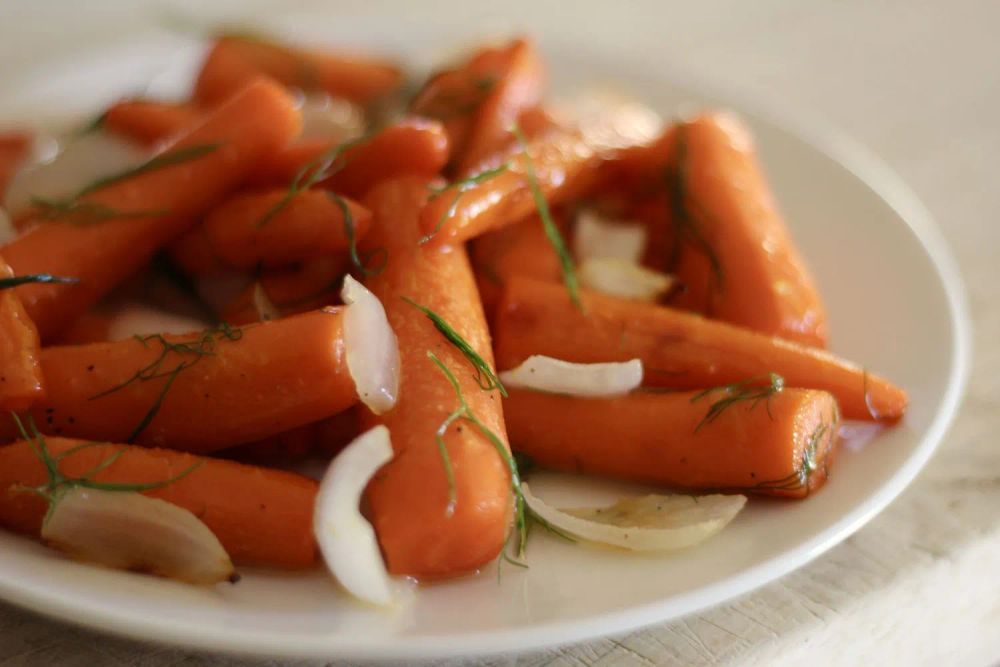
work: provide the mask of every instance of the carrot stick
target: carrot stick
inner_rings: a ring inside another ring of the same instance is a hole
[[[782,375],[788,387],[803,387],[828,391],[836,397],[847,419],[894,420],[903,416],[908,400],[905,392],[890,382],[828,352],[665,307],[614,298],[594,293],[584,293],[584,313],[570,301],[566,290],[559,285],[518,278],[509,280],[496,314],[494,332],[498,368],[512,368],[534,353],[576,362],[606,362],[641,358],[645,367],[644,385],[686,390],[713,387],[772,372]]]
[[[435,435],[450,414],[461,405],[453,387],[427,354],[432,351],[455,376],[472,411],[496,436],[506,443],[500,400],[496,392],[481,390],[470,362],[438,332],[425,314],[402,299],[408,297],[433,310],[454,328],[488,363],[492,363],[488,331],[467,257],[462,246],[436,248],[420,247],[416,214],[428,195],[427,181],[408,179],[384,183],[373,190],[366,201],[373,210],[374,224],[366,242],[386,247],[389,256],[385,271],[367,280],[368,287],[379,297],[400,343],[401,375],[398,401],[394,409],[379,417],[362,414],[362,428],[384,423],[390,430],[395,456],[370,483],[367,496],[374,525],[391,572],[426,578],[443,578],[470,572],[497,556],[504,543],[511,514],[510,474],[504,460],[487,438],[470,423],[454,422],[443,437],[454,473],[454,486],[450,487]],[[450,504],[450,488],[454,489],[454,503]]]
[[[505,154],[501,153],[474,171],[478,173],[502,163],[507,158],[508,169],[461,191],[447,190],[434,198],[425,206],[420,215],[420,228],[437,243],[449,244],[463,242],[492,230],[516,223],[535,212],[537,206],[527,176],[527,162],[522,148],[516,147]],[[578,131],[556,128],[528,142],[526,149],[533,165],[539,187],[550,206],[572,199],[588,187],[596,174],[595,169],[600,159]]]
[[[272,190],[265,192],[240,194],[228,199],[210,212],[204,220],[204,232],[213,255],[232,268],[251,269],[260,266],[268,267],[285,266],[304,260],[314,259],[348,250],[354,241],[363,237],[369,228],[371,217],[369,211],[357,203],[321,190],[305,190],[288,199],[287,190]]]
[[[268,436],[336,414],[357,401],[353,381],[347,370],[342,332],[342,309],[330,309],[238,329],[220,328],[189,336],[155,336],[89,345],[43,348],[40,361],[48,396],[35,404],[31,412],[43,433],[116,442],[128,442],[205,453]]]
[[[443,168],[449,157],[448,137],[440,123],[419,118],[409,118],[389,126],[344,148],[336,160],[330,177],[321,182],[321,186],[351,197],[360,197],[380,181],[409,175],[427,177],[435,175]],[[257,187],[287,187],[304,168],[313,167],[326,154],[331,154],[338,148],[338,144],[325,140],[307,140],[291,144],[261,164],[249,181]]]
[[[487,315],[492,316],[505,284],[511,277],[519,276],[558,283],[561,279],[561,271],[559,259],[546,235],[541,221],[535,215],[521,222],[483,235],[472,242],[470,253],[476,272],[480,295]],[[557,224],[563,221],[557,216]]]
[[[40,346],[37,330],[13,289],[0,289],[0,410],[24,411],[45,395],[42,372],[39,360]],[[7,264],[0,258],[0,278],[8,279],[13,277],[14,273]]]
[[[203,111],[189,103],[175,103],[138,99],[119,101],[108,108],[104,115],[103,126],[111,132],[144,144],[153,145],[165,140],[198,123],[204,115]]]
[[[258,280],[235,297],[219,314],[221,320],[237,325],[249,324],[260,320],[257,290],[262,291],[265,299],[285,317],[339,303],[339,290],[344,276],[350,268],[350,262],[346,254],[307,261],[295,269],[274,270],[262,272]]]
[[[467,141],[456,164],[458,173],[467,173],[495,153],[512,143],[511,126],[516,123],[523,112],[537,105],[541,100],[544,90],[544,66],[533,44],[529,40],[517,39],[505,49],[504,56],[506,61],[503,73],[493,84],[473,115]]]
[[[298,131],[299,117],[288,94],[275,83],[260,78],[207,117],[206,121],[165,150],[177,156],[179,151],[208,150],[198,158],[141,173],[99,189],[79,198],[81,205],[108,208],[118,212],[139,213],[102,220],[71,218],[41,223],[3,248],[3,255],[17,274],[49,273],[80,278],[79,285],[24,285],[17,290],[43,341],[51,339],[113,287],[130,276],[149,261],[158,248],[190,227],[201,214],[243,180],[254,164],[284,144]]]
[[[726,398],[726,391],[716,391],[704,396],[698,392],[656,393],[639,392],[616,398],[582,398],[511,389],[503,407],[513,447],[544,467],[697,490],[725,489],[758,494],[802,498],[815,491],[825,482],[837,435],[838,418],[836,401],[829,393],[811,390],[786,389],[756,403],[751,399],[732,403],[709,421],[706,417],[714,402]]]
[[[30,153],[33,140],[32,134],[25,131],[12,131],[0,133],[0,198],[4,197],[9,181],[21,166]]]
[[[170,450],[108,444],[86,446],[84,441],[53,437],[44,440],[53,458],[66,453],[58,465],[63,475],[78,478],[117,455],[117,459],[93,477],[97,482],[138,484],[163,482],[197,465],[190,473],[167,485],[144,493],[190,510],[210,528],[236,563],[300,569],[312,566],[317,559],[312,529],[312,516],[317,486],[313,480],[299,475],[222,460],[205,458]],[[45,500],[33,494],[15,491],[18,486],[36,487],[45,484],[48,478],[43,463],[27,441],[21,441],[0,448],[0,526],[25,534],[38,535],[47,505]]]
[[[307,91],[322,90],[333,96],[341,97],[360,104],[366,104],[389,93],[400,84],[402,78],[399,69],[388,62],[374,58],[325,50],[304,50],[258,38],[223,36],[216,41],[201,69],[195,88],[195,97],[200,103],[211,105],[223,100],[258,75],[267,75],[286,85]]]

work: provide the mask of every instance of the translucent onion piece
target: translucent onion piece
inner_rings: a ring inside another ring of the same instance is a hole
[[[230,557],[212,531],[190,511],[162,500],[131,492],[111,491],[74,487],[58,498],[42,527],[41,536],[45,542],[77,559],[114,568],[148,573],[193,584],[208,585],[234,579],[234,570]]]
[[[344,334],[348,369],[355,383],[360,400],[376,414],[381,414],[393,408],[398,394],[399,384],[400,358],[396,336],[388,322],[384,309],[379,299],[360,283],[349,275],[345,277],[341,293],[342,299],[348,306],[344,314]]]
[[[608,507],[563,509],[554,508],[532,494],[527,483],[523,483],[521,488],[528,507],[541,518],[556,528],[580,540],[636,551],[666,551],[693,546],[715,535],[731,521],[744,506],[747,500],[745,496],[716,494],[701,496],[677,495],[652,495],[623,499]]]
[[[207,322],[156,308],[143,304],[136,303],[124,306],[121,312],[114,317],[108,328],[108,340],[114,341],[123,340],[137,336],[144,336],[152,334],[184,334],[201,331],[208,326]]]
[[[304,95],[300,110],[302,117],[302,126],[301,139],[330,139],[339,143],[360,137],[364,133],[365,119],[362,110],[356,105],[346,100],[320,93]]]
[[[103,131],[94,131],[73,139],[49,161],[24,168],[15,174],[9,185],[4,202],[6,208],[13,215],[30,206],[32,198],[61,199],[73,196],[82,189],[98,180],[136,167],[149,157],[145,149],[124,139]]]
[[[591,210],[584,209],[577,217],[574,234],[573,250],[578,262],[599,258],[616,258],[639,265],[646,246],[647,231],[642,224],[608,220]]]
[[[323,557],[332,574],[348,592],[363,601],[383,606],[393,604],[398,598],[395,582],[388,575],[373,528],[362,515],[359,508],[363,492],[369,481],[379,468],[392,459],[393,453],[389,431],[386,427],[379,425],[360,435],[335,457],[321,481],[317,497],[314,518],[314,532]]]
[[[641,360],[633,359],[626,362],[594,363],[573,363],[540,355],[532,355],[516,368],[498,374],[504,385],[510,388],[518,388],[585,397],[608,397],[626,394],[642,385],[643,367]]]
[[[268,321],[280,319],[281,315],[280,311],[267,294],[260,282],[255,282],[252,295],[252,303],[260,321]]]
[[[577,275],[581,286],[616,297],[646,301],[656,301],[671,289],[674,282],[673,277],[618,258],[594,258],[582,262],[577,269]]]

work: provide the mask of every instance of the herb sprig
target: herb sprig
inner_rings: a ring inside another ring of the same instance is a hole
[[[462,195],[477,185],[484,183],[509,170],[512,166],[508,161],[497,167],[485,170],[478,173],[438,188],[431,188],[432,192],[429,201],[433,200],[447,192],[454,190],[455,195],[449,206],[440,217],[434,229],[419,240],[421,245],[430,241],[439,233],[448,219],[455,215]]]
[[[377,275],[383,271],[388,259],[388,254],[385,248],[376,248],[362,255],[358,249],[353,215],[347,202],[341,195],[328,190],[327,194],[341,210],[345,236],[348,240],[349,254],[352,264],[361,275],[367,277]],[[372,258],[379,258],[372,264]]]
[[[503,397],[507,397],[508,393],[502,382],[490,366],[460,334],[438,314],[429,308],[416,302],[408,297],[402,296],[402,300],[421,311],[434,325],[437,330],[464,355],[476,370],[475,379],[480,388],[485,391],[498,390]]]
[[[707,413],[695,428],[695,434],[704,426],[711,423],[729,407],[739,402],[749,401],[751,410],[756,407],[759,402],[764,401],[770,416],[769,399],[783,390],[784,386],[784,380],[782,376],[772,372],[767,375],[754,377],[719,387],[710,388],[698,393],[691,397],[690,402],[694,403],[716,392],[722,392],[726,395],[712,403]]]
[[[199,461],[183,471],[165,480],[149,483],[126,483],[98,482],[92,478],[112,465],[126,452],[126,447],[121,447],[80,477],[71,477],[63,474],[59,468],[59,464],[68,457],[82,450],[108,444],[100,442],[89,442],[70,448],[54,457],[49,450],[45,438],[38,429],[32,416],[27,417],[28,429],[14,411],[10,413],[21,436],[28,443],[45,468],[48,478],[45,484],[35,487],[19,487],[20,490],[31,492],[44,498],[49,504],[46,520],[64,493],[74,488],[84,488],[116,492],[141,492],[159,489],[174,483],[192,473],[203,465],[205,461]]]
[[[0,278],[0,290],[10,289],[21,285],[33,283],[45,284],[49,283],[54,284],[76,284],[80,282],[79,278],[73,277],[58,276],[46,273],[39,273],[37,274],[28,274],[4,278]]]
[[[204,331],[197,340],[186,342],[170,342],[161,334],[134,337],[148,350],[151,343],[158,343],[161,347],[160,353],[153,361],[139,369],[128,379],[117,385],[92,396],[87,400],[96,400],[114,393],[132,384],[164,379],[163,385],[153,404],[127,438],[128,443],[134,441],[148,426],[159,411],[165,398],[173,383],[181,372],[195,365],[205,357],[215,354],[217,343],[223,340],[236,341],[242,338],[243,331],[224,322],[214,328]],[[172,353],[181,359],[171,368],[165,368]]]
[[[539,184],[534,165],[527,148],[527,141],[524,134],[516,123],[511,130],[522,148],[526,177],[547,237],[553,247],[559,260],[564,282],[573,303],[582,311],[583,307],[579,294],[578,282],[573,261],[560,231],[553,219],[547,202]]]
[[[810,435],[809,439],[803,451],[802,459],[794,471],[786,477],[776,480],[761,482],[751,488],[756,489],[787,491],[793,491],[803,488],[808,488],[810,478],[820,467],[816,457],[821,443],[825,435],[831,440],[836,436],[835,424],[838,420],[835,414],[832,424],[820,422]]]

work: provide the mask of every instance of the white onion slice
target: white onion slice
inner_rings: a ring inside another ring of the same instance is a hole
[[[207,585],[234,579],[234,570],[230,558],[213,532],[190,511],[162,500],[145,496],[138,493],[110,491],[75,487],[66,492],[56,502],[42,527],[41,537],[50,545],[77,559],[113,568],[144,572],[189,583]]]
[[[647,229],[639,223],[612,220],[608,220],[593,210],[585,209],[578,214],[574,231],[573,248],[578,263],[595,258],[618,258],[637,265],[641,260],[647,241]]]
[[[554,508],[532,494],[527,483],[522,483],[521,488],[528,507],[536,514],[554,527],[580,540],[636,551],[665,551],[692,546],[716,534],[729,523],[744,506],[747,500],[745,496],[716,494],[701,496],[677,495],[652,495],[622,499],[609,507],[562,509]]]
[[[608,257],[587,259],[577,267],[577,275],[581,286],[616,297],[646,301],[655,301],[670,290],[674,282],[673,277],[621,259]]]
[[[136,167],[149,157],[147,150],[131,142],[104,131],[93,131],[72,140],[50,161],[27,167],[17,172],[11,180],[3,203],[12,216],[30,205],[32,198],[60,199],[71,196],[95,181]]]
[[[266,292],[262,284],[259,281],[254,284],[252,296],[252,303],[260,321],[267,321],[276,320],[281,318],[281,312],[269,297]]]
[[[142,336],[161,333],[166,334],[184,334],[201,331],[206,328],[207,323],[201,320],[181,315],[143,304],[126,304],[122,311],[113,318],[109,325],[108,332],[108,340],[114,341],[123,340],[137,336]]]
[[[304,96],[300,109],[302,120],[301,139],[331,139],[337,142],[344,142],[361,136],[364,132],[365,119],[362,110],[356,105],[344,99],[330,96],[324,93],[312,93]]]
[[[397,339],[389,323],[381,301],[360,283],[348,275],[344,280],[341,296],[347,307],[344,314],[344,335],[348,369],[355,383],[360,400],[376,414],[381,414],[393,408],[398,397],[400,361]]]
[[[386,427],[379,425],[360,435],[335,457],[321,481],[316,501],[314,517],[314,533],[327,566],[333,575],[348,592],[363,601],[383,606],[393,604],[398,596],[397,587],[387,572],[373,527],[362,515],[359,508],[363,492],[369,481],[379,468],[392,459],[393,453],[389,431]]]
[[[540,355],[532,355],[516,368],[499,373],[499,377],[505,386],[584,397],[611,397],[625,394],[642,385],[643,367],[641,360],[633,359],[626,362],[592,363],[573,363]]]

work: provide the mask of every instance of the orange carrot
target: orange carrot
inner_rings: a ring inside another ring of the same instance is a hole
[[[39,360],[40,346],[37,330],[13,289],[3,287],[0,291],[0,410],[24,411],[45,395],[41,368]],[[9,279],[15,275],[8,265],[0,258],[0,278]]]
[[[12,131],[0,133],[0,199],[5,194],[9,181],[21,166],[30,153],[33,140],[32,134],[25,131]]]
[[[121,100],[109,107],[104,116],[103,126],[111,132],[144,144],[153,145],[168,139],[198,123],[205,113],[190,103],[175,103],[138,99]]]
[[[706,388],[740,381],[771,372],[781,374],[788,386],[826,390],[836,397],[846,418],[894,420],[903,416],[908,400],[905,392],[891,383],[825,351],[665,307],[619,299],[595,293],[584,293],[582,313],[570,300],[564,286],[517,278],[509,280],[495,317],[495,350],[499,369],[513,368],[534,353],[576,362],[606,362],[641,358],[645,367],[644,385],[680,389]]]
[[[273,190],[265,192],[240,194],[225,201],[209,213],[203,224],[204,232],[213,255],[232,268],[244,268],[286,266],[302,260],[314,259],[348,250],[353,242],[363,237],[369,227],[371,216],[367,209],[354,202],[322,190],[308,190],[299,193],[289,199],[287,190]]]
[[[488,439],[471,424],[458,420],[443,435],[454,473],[454,487],[450,487],[435,435],[460,403],[453,387],[428,355],[432,351],[454,375],[474,415],[503,442],[507,442],[498,393],[482,390],[473,368],[459,350],[447,341],[422,312],[402,299],[407,296],[436,312],[491,365],[492,361],[488,331],[464,247],[420,247],[416,215],[428,194],[427,181],[407,179],[384,183],[373,190],[366,201],[373,210],[374,224],[367,241],[388,250],[388,262],[384,271],[366,282],[380,299],[399,341],[401,368],[399,399],[394,409],[381,416],[362,414],[363,429],[379,423],[388,426],[396,456],[371,481],[367,495],[372,519],[391,572],[426,578],[444,578],[470,572],[496,557],[504,543],[511,516],[510,474],[504,460]]]
[[[837,403],[828,392],[788,388],[756,402],[751,398],[732,403],[709,418],[714,403],[730,395],[725,392],[636,393],[616,398],[583,398],[511,389],[509,398],[504,400],[504,411],[512,446],[543,467],[698,490],[728,490],[798,498],[808,496],[825,482],[836,441],[838,424]]]
[[[516,123],[523,112],[537,105],[541,100],[544,90],[544,66],[533,44],[529,40],[518,39],[507,47],[504,54],[506,62],[503,73],[493,84],[472,117],[470,130],[465,146],[456,164],[458,173],[467,173],[495,153],[512,143],[511,126]]]
[[[442,169],[449,157],[448,137],[440,123],[419,118],[409,118],[389,126],[344,148],[330,170],[332,174],[319,185],[351,197],[361,197],[379,181],[410,175],[430,178]],[[250,180],[252,184],[259,187],[288,186],[304,168],[315,167],[325,154],[332,156],[338,148],[337,144],[324,140],[309,140],[293,143],[261,164]]]
[[[460,191],[446,190],[431,200],[420,213],[420,225],[425,235],[433,236],[434,242],[450,244],[465,241],[495,229],[516,223],[535,212],[537,206],[528,179],[524,148],[517,147],[499,154],[473,171],[478,174],[506,162],[509,168]],[[534,168],[539,187],[551,207],[581,194],[591,183],[600,159],[578,131],[556,128],[528,142],[526,149]]]
[[[189,336],[151,336],[90,345],[43,348],[40,360],[48,396],[35,404],[31,412],[43,433],[116,442],[130,442],[205,453],[268,436],[336,414],[356,402],[355,387],[347,369],[342,332],[342,309],[330,309],[238,329],[220,328]]]
[[[263,271],[255,283],[251,284],[233,299],[219,314],[221,320],[237,325],[260,321],[259,303],[260,293],[284,317],[339,303],[339,291],[344,276],[350,267],[350,261],[345,254],[308,261],[293,269]]]
[[[114,318],[112,314],[101,309],[91,309],[79,317],[68,327],[62,331],[53,343],[55,345],[80,345],[108,341],[110,337],[110,330]]]
[[[204,458],[169,450],[110,444],[87,446],[83,441],[54,437],[44,439],[52,457],[63,455],[58,465],[60,473],[78,479],[116,456],[113,462],[94,476],[95,481],[107,483],[150,484],[168,480],[197,465],[190,473],[167,485],[144,493],[190,510],[210,528],[236,563],[300,569],[312,566],[317,559],[312,529],[312,516],[317,486],[315,481],[299,475],[222,460]],[[38,535],[47,505],[44,499],[32,493],[17,492],[17,487],[38,487],[49,480],[43,464],[29,442],[20,441],[0,448],[0,526],[25,534]]]
[[[204,151],[199,157],[135,175],[79,197],[81,219],[75,214],[38,225],[3,248],[3,255],[17,274],[49,273],[80,278],[78,285],[24,285],[17,290],[28,312],[37,325],[43,341],[51,339],[111,289],[148,262],[156,250],[191,226],[199,215],[240,183],[255,163],[285,144],[298,130],[299,116],[289,95],[275,83],[260,78],[208,116],[204,124],[190,131],[159,155],[182,155],[181,151]],[[104,213],[94,213],[94,209],[115,211],[111,219],[102,219]]]
[[[333,96],[341,97],[360,104],[366,104],[389,93],[401,83],[402,75],[397,67],[385,61],[374,58],[325,50],[305,50],[254,37],[223,36],[216,41],[201,69],[195,88],[195,97],[201,104],[214,104],[226,98],[256,76],[263,74],[271,77],[286,85],[307,91],[322,90]]]

